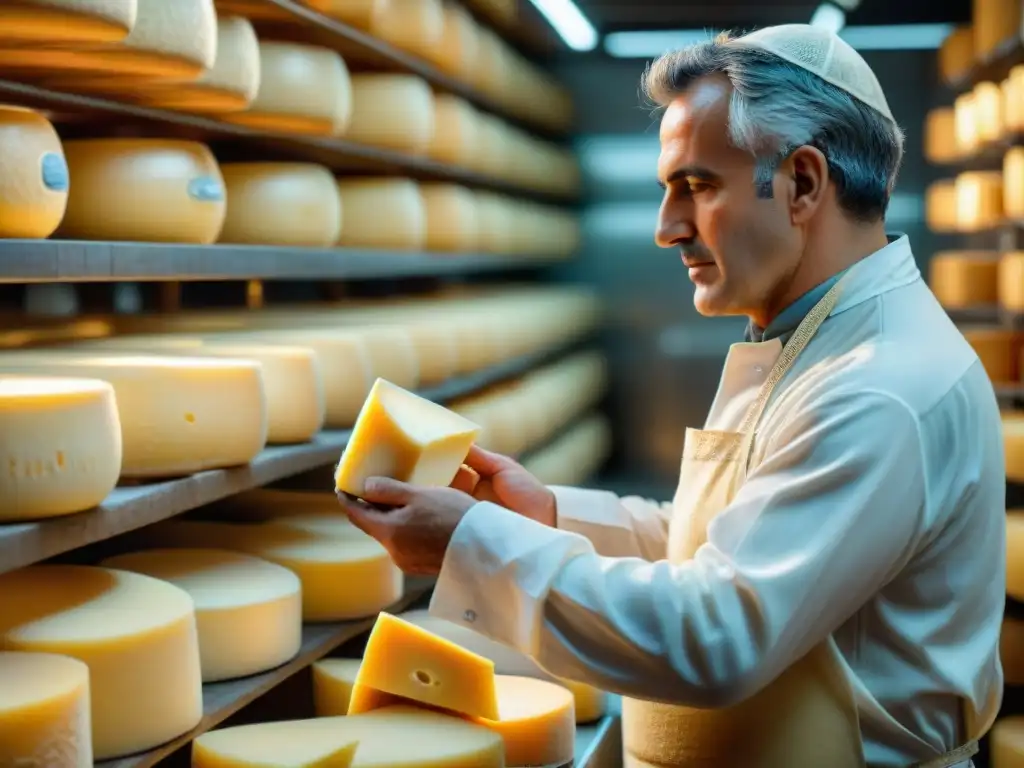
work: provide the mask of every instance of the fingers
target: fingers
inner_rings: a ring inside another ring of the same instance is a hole
[[[373,477],[367,479],[365,483],[362,498],[371,503],[397,507],[408,504],[414,493],[414,487],[397,480],[381,477]]]
[[[390,530],[393,526],[394,520],[388,517],[394,513],[374,509],[342,492],[338,492],[337,497],[343,510],[351,522],[363,532],[381,542],[390,536]]]
[[[464,463],[481,477],[489,477],[515,464],[513,460],[500,454],[491,452],[474,445],[470,450]]]
[[[459,469],[455,477],[451,483],[450,487],[461,492],[473,495],[473,494],[481,477],[476,472],[463,464]]]

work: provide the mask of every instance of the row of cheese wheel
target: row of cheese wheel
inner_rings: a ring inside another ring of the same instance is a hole
[[[929,161],[937,163],[953,163],[968,157],[989,145],[1021,135],[1024,131],[1024,66],[1016,66],[1002,83],[984,82],[977,84],[972,90],[957,97],[953,108],[936,108],[927,114],[925,127],[925,156]]]
[[[928,281],[931,289],[941,304],[946,308],[956,310],[998,307],[1012,313],[1024,313],[1024,252],[972,251],[947,251],[934,254],[928,265]]]
[[[247,244],[310,247],[334,246],[453,252],[477,251],[527,255],[569,255],[578,246],[579,228],[576,217],[568,211],[447,183],[420,183],[403,177],[336,177],[325,167],[310,163],[252,162],[218,164],[209,148],[198,142],[154,139],[80,139],[61,142],[51,123],[34,111],[0,106],[0,122],[9,128],[0,132],[0,156],[7,170],[0,182],[0,237],[85,239],[90,240]]]
[[[0,359],[0,442],[12,465],[0,483],[0,517],[7,519],[41,518],[76,512],[99,504],[120,478],[174,477],[213,468],[243,465],[253,460],[267,444],[303,442],[312,438],[322,426],[341,428],[353,426],[377,376],[411,390],[418,384],[417,349],[429,360],[432,349],[445,350],[436,338],[451,340],[450,330],[424,320],[415,339],[404,324],[423,314],[413,313],[376,327],[322,313],[319,328],[309,324],[267,331],[205,336],[149,337],[122,345],[119,338],[91,346],[5,351]],[[554,322],[551,331],[526,340],[522,351],[549,349],[584,333],[592,322],[575,315],[573,305],[587,312],[587,300],[554,302],[545,307],[542,299],[536,308]],[[557,379],[548,397],[570,399],[554,390],[570,388],[588,372],[570,359],[561,363],[577,373]],[[493,300],[492,309],[514,325],[517,316],[505,314],[499,300]],[[469,359],[468,371],[484,358]]]
[[[245,15],[270,21],[269,29],[298,23],[295,14],[266,3],[243,0],[116,0],[85,4],[78,0],[23,0],[0,8],[0,76],[24,79],[60,89],[104,94],[157,106],[203,112],[236,112],[250,105],[264,80],[255,30]],[[462,7],[446,0],[372,0],[356,3],[345,0],[310,0],[305,4],[365,29],[373,35],[413,53],[491,98],[509,111],[553,127],[566,128],[573,108],[568,94],[551,79],[510,48],[494,32],[480,27]],[[264,100],[283,96],[272,72]],[[312,98],[314,83],[307,83],[302,93]],[[309,76],[326,73],[315,64]]]
[[[1023,22],[1021,4],[1016,0],[973,0],[971,24],[958,26],[944,41],[939,50],[939,67],[942,78],[947,82],[957,82],[967,76],[975,65],[990,60],[1007,43],[1019,37]]]
[[[1003,156],[1003,171],[972,171],[960,173],[953,179],[944,179],[931,183],[926,190],[925,199],[926,222],[930,230],[937,233],[976,232],[999,226],[1006,221],[1024,218],[1024,147],[1013,147]]]

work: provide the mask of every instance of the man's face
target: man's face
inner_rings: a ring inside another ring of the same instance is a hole
[[[678,247],[695,288],[695,308],[706,316],[747,314],[757,319],[769,312],[798,266],[803,244],[799,230],[794,227],[790,214],[788,194],[783,190],[769,199],[758,198],[755,176],[755,158],[730,144],[728,134],[728,120],[731,85],[724,76],[701,78],[667,108],[660,127],[661,151],[657,175],[665,189],[655,240],[660,247]]]

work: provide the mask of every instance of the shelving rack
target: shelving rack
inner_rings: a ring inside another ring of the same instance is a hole
[[[168,286],[191,281],[376,281],[395,284],[410,277],[441,281],[480,275],[541,275],[540,271],[564,259],[494,253],[413,253],[344,248],[328,249],[158,243],[48,240],[0,240],[0,285],[153,282]],[[541,190],[429,159],[337,138],[271,133],[187,113],[148,108],[111,99],[60,91],[0,78],[0,102],[38,109],[51,117],[66,136],[99,135],[178,137],[207,142],[220,160],[250,159],[315,162],[341,174],[403,175],[419,180],[445,181],[556,206],[573,207],[579,202],[574,195]],[[307,444],[268,448],[249,465],[116,489],[100,507],[70,516],[29,523],[0,525],[0,573],[54,558],[72,558],[117,537],[249,489],[291,479],[335,462],[350,436],[348,430],[323,431]],[[245,14],[267,38],[314,43],[336,49],[355,68],[417,74],[439,91],[456,94],[545,141],[566,143],[565,132],[520,117],[412,55],[291,0],[232,0],[218,3],[218,10]],[[308,684],[308,666],[345,645],[363,641],[374,620],[359,621],[304,625],[301,652],[284,666],[253,677],[203,686],[204,716],[197,729],[144,754],[96,763],[97,768],[175,768],[188,765],[188,746],[193,738],[268,702],[280,691]],[[519,376],[570,351],[567,347],[514,359],[421,393],[438,402],[447,402]],[[575,768],[608,768],[619,764],[621,745],[617,714],[612,712],[597,723],[578,729]],[[534,18],[497,28],[521,48],[550,50],[552,35],[530,32]],[[409,578],[405,597],[390,610],[400,611],[423,602],[429,594],[432,581]]]

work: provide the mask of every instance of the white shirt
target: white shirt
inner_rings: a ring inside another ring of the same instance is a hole
[[[553,673],[624,695],[690,706],[727,706],[757,691],[830,634],[845,660],[869,765],[907,765],[948,751],[988,731],[1002,700],[998,642],[1005,597],[1005,474],[1001,422],[992,387],[977,357],[922,281],[905,237],[851,267],[837,306],[777,389],[758,429],[751,472],[734,502],[710,524],[707,541],[691,560],[675,565],[665,560],[670,505],[596,491],[557,488],[559,529],[548,528],[491,503],[475,504],[454,532],[432,600],[430,611],[528,654]],[[781,341],[733,345],[708,424],[736,423],[781,352]]]

